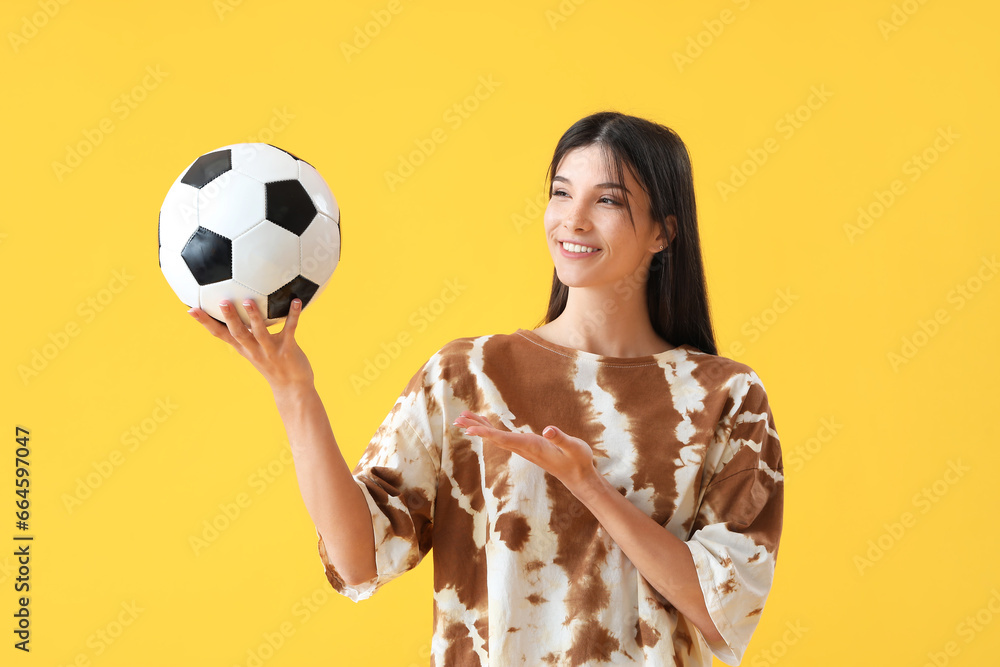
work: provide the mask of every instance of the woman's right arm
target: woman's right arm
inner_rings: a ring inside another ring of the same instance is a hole
[[[314,385],[308,384],[274,389],[274,397],[290,442],[300,491],[310,516],[322,538],[331,563],[347,584],[355,586],[376,576],[375,546],[370,509],[337,444],[326,412]]]
[[[272,335],[264,325],[262,317],[252,301],[243,304],[251,325],[248,330],[228,301],[222,309],[226,324],[222,324],[197,307],[187,311],[216,337],[228,343],[262,373],[270,386],[289,439],[301,494],[310,516],[323,540],[331,563],[346,583],[353,585],[370,580],[376,576],[375,545],[371,513],[366,500],[337,444],[326,412],[314,384],[313,372],[306,356],[295,340],[294,335],[302,310],[300,301],[295,299],[281,331]]]

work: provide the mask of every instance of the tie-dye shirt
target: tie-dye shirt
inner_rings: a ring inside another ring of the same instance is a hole
[[[658,354],[629,358],[609,357],[552,344],[530,329],[510,333],[456,339],[444,345],[412,376],[352,472],[370,507],[375,538],[377,576],[361,585],[347,586],[331,564],[318,529],[320,558],[333,589],[357,603],[415,566],[432,550],[434,569],[432,667],[582,665],[710,666],[713,654],[728,665],[738,665],[760,619],[773,579],[782,521],[783,469],[779,440],[762,381],[749,366],[684,344]],[[689,546],[709,613],[724,641],[708,644],[699,630],[644,578],[587,508],[557,479],[526,459],[462,431],[453,421],[466,409],[512,431],[539,434],[549,423],[593,446],[596,467],[622,495]]]

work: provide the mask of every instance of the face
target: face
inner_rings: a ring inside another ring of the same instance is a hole
[[[551,197],[544,216],[546,237],[559,280],[570,287],[612,285],[628,276],[633,276],[643,267],[648,267],[654,252],[667,243],[660,226],[651,219],[649,197],[626,167],[624,189],[614,184],[615,179],[599,145],[591,145],[572,150],[564,156],[553,178]],[[582,248],[565,248],[562,241],[587,246],[586,252],[573,252]],[[625,205],[625,197],[629,198],[634,224],[634,228]]]

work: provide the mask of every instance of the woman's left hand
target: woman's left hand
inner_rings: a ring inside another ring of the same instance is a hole
[[[531,433],[515,433],[505,429],[498,429],[482,416],[469,411],[463,411],[453,424],[463,427],[467,435],[476,435],[502,448],[517,454],[539,466],[558,479],[572,492],[577,495],[598,478],[599,474],[595,466],[592,448],[583,440],[566,434],[552,425],[545,428],[542,436]]]

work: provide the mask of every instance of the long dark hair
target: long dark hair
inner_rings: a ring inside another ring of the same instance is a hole
[[[665,222],[668,215],[676,216],[677,234],[664,250],[655,255],[646,278],[647,300],[651,324],[658,335],[674,345],[689,344],[706,353],[717,355],[717,349],[710,314],[699,239],[691,164],[685,145],[672,129],[644,119],[612,111],[603,111],[583,118],[572,125],[559,140],[546,176],[550,200],[552,196],[552,179],[563,157],[571,150],[597,144],[610,156],[618,182],[625,183],[624,169],[626,165],[649,196],[652,219],[666,230]],[[550,300],[545,318],[537,326],[551,322],[564,311],[568,296],[568,287],[560,281],[554,268]],[[631,206],[626,197],[626,206],[633,225]]]

